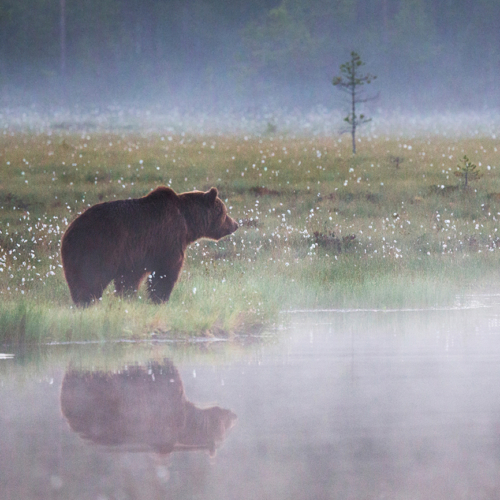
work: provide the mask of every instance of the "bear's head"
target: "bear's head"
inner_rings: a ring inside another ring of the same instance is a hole
[[[193,191],[179,194],[178,199],[180,203],[180,209],[186,221],[188,229],[188,233],[187,240],[188,244],[200,238],[205,238],[218,240],[233,233],[238,227],[238,223],[227,214],[227,209],[223,201],[219,198],[217,189],[213,187],[209,190],[205,192],[201,191]]]
[[[185,447],[191,447],[204,448],[208,450],[211,456],[215,455],[216,448],[220,446],[228,433],[236,423],[237,415],[230,410],[221,408],[217,406],[203,409],[198,408],[189,402],[186,402],[185,409],[185,426],[179,437],[178,444]]]
[[[205,237],[216,240],[218,240],[235,232],[238,227],[238,223],[227,214],[227,209],[223,201],[219,198],[217,189],[214,187],[203,194],[204,201],[209,206],[208,215],[208,229]]]

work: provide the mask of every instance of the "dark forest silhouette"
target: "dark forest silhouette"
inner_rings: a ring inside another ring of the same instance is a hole
[[[232,97],[235,101],[280,99],[285,104],[333,104],[330,85],[332,75],[352,50],[362,53],[369,72],[378,74],[381,87],[392,105],[412,102],[417,105],[486,108],[500,104],[496,86],[500,69],[500,31],[496,25],[500,15],[500,3],[496,0],[437,2],[430,0],[358,0],[348,1],[314,0],[307,2],[296,0],[230,0],[89,0],[85,2],[0,0],[0,93],[5,105],[9,98],[27,91],[42,102],[44,97],[95,102],[99,99],[182,99],[216,104]]]

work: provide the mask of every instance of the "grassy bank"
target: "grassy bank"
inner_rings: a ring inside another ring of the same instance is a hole
[[[287,309],[361,307],[389,308],[451,305],[458,295],[497,283],[500,237],[496,226],[500,211],[499,140],[491,137],[456,139],[439,136],[411,138],[363,137],[353,158],[347,138],[235,137],[90,132],[76,134],[63,131],[41,134],[6,131],[0,137],[0,342],[23,340],[37,342],[171,335],[229,334],[240,331],[259,330],[284,318],[278,312]],[[120,300],[109,287],[100,304],[81,311],[73,307],[60,265],[59,242],[68,223],[88,206],[102,201],[141,196],[162,183],[180,192],[217,186],[233,217],[242,225],[234,235],[218,243],[201,241],[190,247],[184,270],[168,304],[159,307],[149,303],[143,289],[136,298]],[[476,164],[483,176],[464,190],[454,173],[464,153]]]

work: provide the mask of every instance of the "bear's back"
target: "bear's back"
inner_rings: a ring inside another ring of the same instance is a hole
[[[114,229],[117,224],[126,226],[131,230],[140,233],[144,228],[149,226],[156,221],[164,220],[165,216],[169,217],[175,217],[179,215],[178,204],[179,200],[178,196],[172,189],[165,187],[160,187],[143,197],[134,199],[118,200],[104,202],[91,206],[76,218],[69,227],[76,226],[80,230],[86,228],[91,234],[97,231],[101,234]]]

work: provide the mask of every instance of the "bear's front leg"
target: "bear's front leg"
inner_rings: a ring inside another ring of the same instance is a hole
[[[166,270],[157,270],[152,273],[148,279],[148,287],[149,297],[153,302],[157,304],[168,301],[173,288],[178,278],[182,265],[182,261],[179,266]]]

